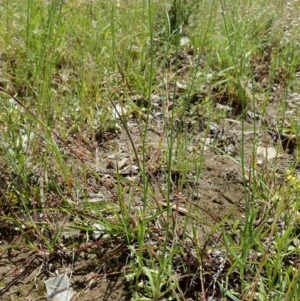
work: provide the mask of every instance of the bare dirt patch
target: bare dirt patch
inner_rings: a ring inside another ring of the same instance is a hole
[[[263,219],[267,208],[261,205],[251,186],[256,176],[266,177],[265,182],[273,187],[282,183],[285,171],[289,165],[295,163],[298,138],[293,135],[288,119],[277,114],[287,89],[288,71],[283,69],[270,70],[273,49],[270,45],[260,52],[255,53],[250,61],[253,70],[254,82],[239,83],[235,81],[218,84],[226,79],[226,75],[216,75],[214,80],[192,91],[187,90],[190,68],[204,68],[205,54],[200,60],[191,49],[186,49],[169,58],[161,68],[165,71],[157,75],[157,89],[153,92],[150,101],[137,94],[128,96],[129,106],[116,100],[115,107],[111,107],[117,125],[110,128],[101,129],[92,137],[68,129],[70,140],[68,146],[56,141],[66,156],[75,178],[80,178],[85,168],[85,179],[80,181],[85,191],[77,191],[75,197],[69,192],[75,187],[58,178],[56,183],[64,194],[66,200],[61,200],[52,192],[47,197],[49,208],[43,208],[32,202],[32,219],[37,225],[41,225],[41,231],[29,224],[26,216],[13,214],[14,204],[9,204],[4,196],[7,190],[2,189],[1,212],[3,219],[0,228],[0,300],[46,300],[43,281],[58,274],[68,274],[76,294],[73,300],[130,300],[132,282],[139,283],[142,293],[145,276],[129,281],[124,278],[133,263],[131,249],[138,249],[136,240],[124,236],[116,236],[113,228],[106,237],[95,223],[100,216],[118,225],[121,209],[128,209],[127,215],[122,222],[133,231],[137,231],[140,217],[139,213],[146,201],[150,209],[147,227],[151,230],[145,240],[143,258],[159,258],[166,230],[170,237],[166,242],[167,247],[177,240],[183,242],[184,247],[174,257],[172,264],[180,290],[175,291],[182,300],[207,300],[206,296],[214,296],[214,300],[221,300],[221,294],[216,287],[217,280],[224,278],[230,265],[223,242],[222,229],[219,225],[232,229],[236,223],[241,227],[245,217],[245,206],[247,201],[257,202],[259,210],[253,225],[257,227]],[[298,107],[299,93],[292,91],[287,98],[287,117],[293,116]],[[150,187],[145,201],[144,181],[140,161],[143,156],[145,160],[145,173]],[[1,176],[1,186],[10,187],[12,175],[7,172]],[[58,227],[60,238],[50,252],[45,240],[52,241]],[[171,224],[165,224],[165,210],[168,206],[172,210]],[[239,292],[239,276],[231,279],[232,286]],[[67,208],[69,210],[54,213],[48,209]],[[83,203],[89,209],[83,210],[79,208]],[[260,106],[262,97],[269,98]],[[168,161],[171,155],[172,162],[170,171]],[[200,248],[201,261],[196,253]],[[235,240],[240,233],[232,233]],[[270,169],[273,177],[267,179]],[[43,223],[51,226],[42,228]],[[204,275],[200,280],[200,270]],[[190,240],[191,235],[198,239]],[[146,123],[148,111],[150,118]],[[254,97],[250,92],[255,89]],[[299,69],[296,76],[299,81]]]

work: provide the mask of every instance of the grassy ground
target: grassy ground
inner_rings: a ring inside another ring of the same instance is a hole
[[[299,215],[300,169],[299,165],[300,37],[299,1],[224,1],[150,1],[89,1],[67,0],[39,1],[0,1],[0,95],[1,99],[0,178],[0,300],[45,300],[45,289],[43,281],[59,273],[68,275],[76,292],[74,300],[298,300],[300,290]]]

